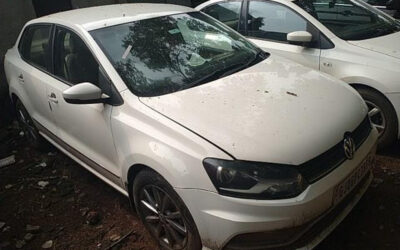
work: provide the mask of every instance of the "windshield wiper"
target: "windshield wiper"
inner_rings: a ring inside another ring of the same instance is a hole
[[[252,66],[260,62],[265,59],[269,56],[269,54],[261,50],[257,52],[257,53],[251,60],[246,63],[245,64],[241,63],[236,64],[229,68],[234,68],[231,70],[229,70],[222,75],[220,76],[223,77],[229,75],[247,68]]]
[[[226,72],[227,68],[231,68],[232,67],[227,67],[213,72],[204,76],[199,79],[198,79],[190,84],[189,86],[185,86],[185,88],[189,88],[197,86],[202,84],[205,83],[216,80],[222,77],[222,75]]]
[[[395,31],[394,29],[390,29],[386,28],[388,29],[378,29],[375,31],[377,31],[376,35],[378,36],[376,37],[381,36],[382,36],[394,33]]]
[[[269,56],[269,54],[260,50],[251,60],[246,63],[241,62],[236,64],[230,65],[226,67],[208,74],[197,80],[193,82],[188,86],[184,88],[189,88],[197,86],[210,81],[216,80],[242,70],[256,64],[261,61],[265,59]]]

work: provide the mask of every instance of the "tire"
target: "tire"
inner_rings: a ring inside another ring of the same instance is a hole
[[[184,203],[168,182],[157,173],[149,169],[145,169],[138,173],[133,185],[133,193],[136,211],[146,228],[157,241],[161,249],[176,250],[196,250],[201,249],[201,240],[197,228],[191,215]]]
[[[30,144],[36,148],[42,151],[47,150],[49,147],[48,143],[45,140],[40,134],[33,121],[26,109],[20,100],[16,100],[15,106],[16,114],[20,129],[24,132],[24,135]]]
[[[378,130],[379,134],[378,145],[378,149],[383,149],[389,146],[394,143],[397,138],[398,134],[398,122],[397,118],[396,113],[391,103],[380,93],[369,89],[363,88],[356,89],[365,101],[368,107],[371,121],[375,126]]]

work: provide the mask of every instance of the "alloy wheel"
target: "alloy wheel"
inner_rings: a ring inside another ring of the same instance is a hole
[[[144,222],[150,230],[153,235],[158,239],[160,244],[170,249],[178,250],[182,249],[186,246],[188,238],[188,231],[184,220],[182,214],[174,200],[165,192],[160,188],[154,185],[145,185],[140,191],[140,208],[142,215],[143,213]]]
[[[386,126],[386,120],[384,115],[382,111],[378,106],[371,102],[367,100],[365,101],[368,107],[368,114],[370,119],[373,126],[376,127],[379,133],[379,136],[381,136],[385,130]]]

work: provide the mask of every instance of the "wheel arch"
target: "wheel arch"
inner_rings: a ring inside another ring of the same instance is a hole
[[[16,95],[13,91],[11,94],[11,100],[14,107],[16,103],[19,99],[20,101],[20,99],[17,95],[17,93]]]
[[[395,109],[395,108],[392,102],[387,97],[384,93],[377,89],[368,85],[359,83],[350,83],[350,86],[357,90],[360,89],[365,89],[376,92],[378,94],[382,97],[387,101],[389,102],[394,111]]]
[[[134,203],[133,188],[133,184],[135,180],[135,179],[139,172],[145,169],[150,169],[156,172],[154,169],[144,164],[140,164],[138,163],[129,167],[127,174],[126,184],[125,184],[128,190],[129,198],[131,205],[134,209]]]
[[[16,113],[16,107],[17,101],[20,101],[22,104],[22,101],[16,93],[12,92],[10,96],[11,103],[12,115],[14,115],[15,117]]]
[[[400,122],[399,110],[396,110],[395,106],[390,98],[384,93],[380,91],[380,90],[365,84],[355,83],[350,83],[350,87],[351,86],[356,90],[359,92],[361,89],[370,91],[378,95],[384,99],[390,106],[391,109],[393,113],[393,117],[395,124],[394,123],[395,132],[397,139],[400,138]],[[382,148],[385,146],[381,147]]]
[[[128,190],[129,199],[132,207],[134,208],[135,207],[134,202],[133,189],[133,185],[138,174],[143,171],[146,170],[150,170],[156,173],[161,176],[164,180],[172,186],[170,182],[158,171],[154,168],[146,164],[138,163],[136,163],[129,167],[129,168],[127,172],[126,180],[125,184]]]

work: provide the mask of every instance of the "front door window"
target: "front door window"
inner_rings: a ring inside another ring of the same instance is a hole
[[[248,18],[248,35],[252,37],[282,42],[287,42],[287,34],[296,31],[307,31],[308,22],[292,10],[289,8],[283,5],[271,2],[252,1],[249,3]]]
[[[66,29],[60,28],[56,28],[55,49],[54,63],[55,75],[71,84],[76,84],[84,82],[89,82],[98,85],[99,79],[99,65],[86,45],[76,34]]]
[[[238,30],[241,6],[241,2],[240,1],[236,1],[234,2],[221,2],[207,7],[202,10],[205,13],[217,19],[233,29]]]

